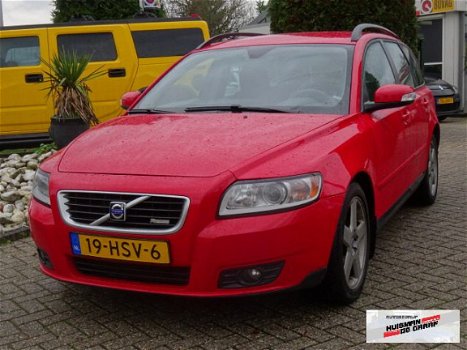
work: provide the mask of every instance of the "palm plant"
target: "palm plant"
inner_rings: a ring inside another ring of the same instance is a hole
[[[81,119],[85,124],[90,125],[98,124],[98,120],[94,112],[89,96],[91,90],[87,83],[90,80],[98,77],[106,73],[100,67],[95,70],[86,76],[82,76],[90,60],[91,56],[80,56],[75,51],[67,52],[63,51],[59,55],[55,55],[50,62],[43,60],[41,61],[49,68],[49,72],[44,72],[47,77],[45,81],[49,83],[48,92],[48,97],[52,96],[54,100],[55,117],[59,119]]]

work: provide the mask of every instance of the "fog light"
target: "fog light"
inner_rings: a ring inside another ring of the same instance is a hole
[[[39,259],[41,263],[41,264],[50,269],[54,268],[47,253],[41,249],[38,248],[37,250]]]
[[[240,276],[242,280],[248,284],[251,283],[255,283],[261,280],[263,274],[262,273],[259,269],[255,268],[251,268],[253,269],[247,269],[242,272],[241,276]]]
[[[272,263],[254,266],[225,270],[221,272],[218,283],[219,288],[239,288],[257,286],[267,284],[273,282],[279,275],[284,265],[284,261],[282,261]]]

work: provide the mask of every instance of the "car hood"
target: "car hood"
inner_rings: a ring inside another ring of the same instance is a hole
[[[454,91],[453,86],[445,81],[440,79],[436,80],[433,80],[427,81],[426,85],[430,90],[434,91],[438,91],[449,90]]]
[[[69,145],[63,155],[59,165],[59,172],[142,175],[209,177],[217,175],[235,166],[241,165],[249,159],[311,131],[339,117],[330,115],[280,114],[248,113],[207,113],[205,114],[158,115],[136,115],[117,118],[83,134]]]

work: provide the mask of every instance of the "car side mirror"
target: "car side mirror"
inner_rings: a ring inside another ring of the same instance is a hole
[[[400,107],[408,105],[414,102],[416,98],[415,90],[411,87],[406,85],[396,84],[388,84],[390,85],[385,85],[377,89],[374,96],[374,102],[366,102],[364,105],[364,112],[372,112],[377,110]]]
[[[142,93],[143,92],[137,91],[133,91],[129,92],[126,92],[122,97],[120,101],[120,104],[122,108],[126,110],[131,106],[132,106]]]

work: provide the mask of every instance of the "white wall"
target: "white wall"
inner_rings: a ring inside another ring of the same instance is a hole
[[[464,40],[464,36],[460,37],[459,32],[460,25],[459,16],[459,12],[451,12],[445,14],[443,25],[443,80],[448,82],[457,86],[459,85],[459,77],[458,70],[460,63],[460,57],[462,57],[459,49],[460,47],[460,40]]]
[[[262,34],[271,34],[270,27],[270,23],[260,23],[262,24],[253,25],[249,25],[239,30],[239,32],[246,32]]]

